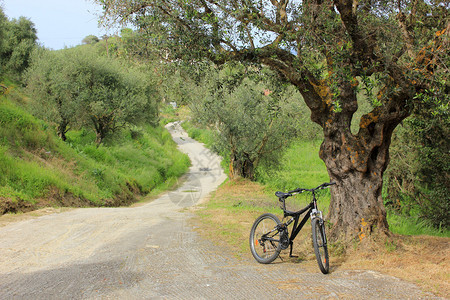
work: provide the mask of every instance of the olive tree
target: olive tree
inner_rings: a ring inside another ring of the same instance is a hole
[[[42,54],[37,54],[27,74],[27,81],[28,89],[36,102],[36,110],[48,120],[57,123],[57,130],[60,137],[65,141],[65,134],[71,125],[83,125],[92,126],[96,134],[96,141],[99,145],[108,135],[129,124],[156,124],[158,117],[158,103],[156,90],[151,79],[151,74],[140,71],[136,68],[122,65],[120,61],[100,56],[88,46],[83,47],[54,51],[41,50]]]
[[[274,163],[280,157],[279,152],[283,150],[290,141],[297,136],[300,129],[296,121],[302,109],[300,99],[292,102],[285,92],[281,97],[274,97],[275,93],[283,88],[260,77],[264,74],[271,78],[269,72],[262,72],[258,75],[253,75],[251,79],[247,76],[242,68],[226,66],[221,70],[213,69],[205,70],[205,80],[199,84],[198,88],[191,91],[194,95],[191,96],[190,105],[196,120],[204,123],[214,129],[215,138],[213,144],[213,149],[230,160],[229,169],[230,177],[242,177],[254,180],[257,169],[261,162]]]
[[[2,7],[0,7],[0,54],[4,53],[3,52],[4,46],[4,40],[6,32],[5,29],[8,20],[6,16],[3,11]],[[4,73],[3,72],[2,67],[3,69],[3,55],[0,55],[0,74]],[[0,78],[1,80],[1,76]]]
[[[33,112],[40,117],[56,125],[57,133],[60,138],[64,141],[66,140],[66,134],[70,127],[79,116],[78,112],[79,104],[77,100],[78,90],[75,85],[76,67],[74,63],[69,57],[65,56],[63,51],[50,51],[42,48],[38,48],[32,53],[30,66],[25,75],[25,81],[27,85],[27,91],[33,97],[32,108]]]
[[[7,20],[0,21],[3,31],[2,44],[0,48],[0,59],[6,71],[10,73],[21,74],[28,66],[31,54],[36,45],[37,37],[37,32],[34,26],[34,23],[25,17],[21,17],[17,19]]]
[[[381,194],[383,175],[389,161],[389,149],[392,134],[397,125],[408,116],[415,101],[421,101],[417,94],[426,94],[432,98],[448,95],[449,26],[448,17],[449,6],[447,1],[401,0],[163,0],[96,0],[104,6],[104,22],[128,22],[153,33],[147,37],[169,55],[194,61],[206,58],[218,63],[234,60],[263,64],[275,70],[299,90],[311,113],[311,119],[322,127],[324,139],[319,154],[325,163],[331,180],[338,183],[331,190],[332,196],[328,218],[332,224],[331,237],[349,239],[377,232],[389,233]],[[358,96],[361,89],[366,91],[366,97],[374,109],[360,118],[358,133],[353,133],[350,128],[351,121],[358,108]]]

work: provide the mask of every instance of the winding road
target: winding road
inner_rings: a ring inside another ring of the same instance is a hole
[[[413,284],[372,271],[353,271],[337,270],[326,276],[321,274],[317,267],[311,268],[298,263],[280,262],[262,266],[253,260],[245,261],[237,259],[211,242],[203,239],[192,229],[191,214],[186,208],[199,203],[226,178],[220,167],[220,159],[197,142],[189,138],[178,123],[172,123],[167,126],[180,150],[190,155],[192,166],[182,186],[147,204],[133,207],[109,208],[85,208],[50,214],[27,220],[11,223],[0,228],[0,299],[277,299],[281,298],[306,299],[434,299],[433,295],[422,291]]]

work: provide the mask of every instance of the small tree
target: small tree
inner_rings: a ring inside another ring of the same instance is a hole
[[[32,103],[34,112],[40,117],[52,123],[56,124],[58,136],[64,141],[66,140],[66,134],[71,124],[79,117],[78,111],[80,106],[77,99],[78,95],[78,90],[75,83],[76,66],[71,58],[66,56],[64,51],[51,51],[40,48],[35,50],[32,56],[31,64],[26,73],[25,78],[27,89],[34,99]]]
[[[14,19],[10,21],[6,22],[3,44],[3,49],[1,49],[0,55],[4,65],[8,72],[14,72],[17,74],[21,74],[28,66],[31,54],[36,44],[37,39],[36,30],[33,22],[23,16],[18,19]]]
[[[96,142],[100,144],[107,135],[128,124],[138,124],[144,122],[153,124],[157,123],[158,114],[157,105],[157,95],[149,75],[132,68],[127,68],[115,60],[102,57],[98,57],[93,59],[82,59],[77,83],[81,90],[78,98],[83,105],[86,117],[93,126],[97,136]]]
[[[98,37],[94,35],[90,35],[86,36],[82,41],[82,44],[95,44],[99,42],[100,41]]]
[[[196,119],[213,127],[216,137],[213,146],[217,152],[223,154],[230,159],[229,171],[230,177],[241,177],[255,179],[255,171],[262,161],[275,163],[279,155],[276,154],[283,149],[292,139],[296,137],[299,129],[295,120],[300,110],[300,98],[296,103],[285,97],[272,97],[271,84],[266,80],[258,84],[233,68],[226,67],[221,73],[216,70],[208,71],[206,78],[206,88],[194,92],[198,96],[192,100],[191,106]]]
[[[6,16],[3,11],[2,7],[0,7],[0,80],[2,79],[1,76],[2,73],[3,75],[3,66],[4,62],[3,59],[4,45],[4,41],[6,33],[5,29],[7,25],[8,20]]]

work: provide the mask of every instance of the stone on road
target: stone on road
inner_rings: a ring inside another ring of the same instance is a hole
[[[220,167],[220,158],[210,152],[199,143],[189,138],[177,122],[167,126],[179,148],[190,156],[192,165],[181,187],[147,204],[134,207],[108,208],[85,208],[47,215],[29,220],[11,223],[0,228],[0,299],[216,299],[277,299],[284,297],[299,299],[402,299],[433,298],[433,295],[422,292],[417,286],[392,277],[369,271],[337,271],[325,276],[317,269],[308,271],[298,264],[284,262],[262,265],[252,260],[247,261],[238,259],[197,235],[188,221],[191,216],[184,208],[197,204],[227,178]]]

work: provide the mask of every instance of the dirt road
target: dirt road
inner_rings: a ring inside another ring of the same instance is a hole
[[[336,271],[324,276],[317,269],[287,262],[261,265],[251,260],[247,261],[237,260],[210,241],[206,241],[197,235],[188,221],[191,216],[184,208],[195,204],[218,186],[226,178],[219,166],[219,159],[198,143],[187,137],[178,124],[171,124],[168,128],[181,149],[190,155],[193,165],[184,184],[178,190],[168,193],[146,205],[128,208],[89,208],[51,214],[19,222],[14,222],[0,228],[0,299],[210,299],[278,299],[284,297],[296,299],[408,299],[435,298],[414,285],[395,278],[368,271]]]

